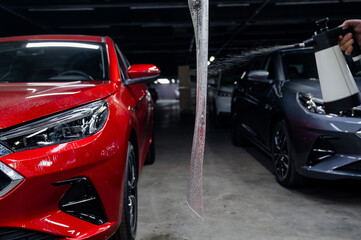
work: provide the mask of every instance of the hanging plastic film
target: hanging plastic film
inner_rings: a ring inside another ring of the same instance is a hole
[[[209,4],[208,0],[188,0],[188,2],[194,27],[196,44],[197,68],[197,78],[196,101],[196,116],[192,148],[187,195],[187,200],[190,207],[200,218],[203,218],[202,180],[203,164],[205,142],[206,126],[206,114],[207,92],[208,44],[208,31],[209,9]]]

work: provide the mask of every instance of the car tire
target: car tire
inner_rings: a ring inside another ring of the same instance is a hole
[[[233,121],[232,126],[232,142],[234,146],[244,146],[248,145],[249,141],[242,131],[241,128],[241,126]]]
[[[155,145],[154,130],[152,136],[152,141],[149,147],[148,152],[146,157],[145,162],[146,165],[150,165],[154,163],[155,161],[156,156],[155,149]]]
[[[286,125],[284,121],[279,121],[275,126],[273,132],[271,141],[272,153],[272,157],[274,168],[275,176],[278,183],[284,187],[290,188],[302,185],[304,181],[304,177],[298,173],[295,168],[295,164],[293,158],[292,159],[291,144],[290,139]]]
[[[111,240],[135,240],[136,236],[138,211],[137,196],[137,182],[138,178],[136,161],[136,157],[134,148],[131,142],[128,142],[128,147],[126,169],[125,176],[123,205],[122,216],[122,220],[120,225],[117,231]]]

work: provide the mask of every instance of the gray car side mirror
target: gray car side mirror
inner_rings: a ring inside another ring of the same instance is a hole
[[[268,79],[269,73],[268,71],[264,70],[253,70],[248,73],[247,78],[248,80],[253,81],[265,83],[272,84],[273,82],[273,80]]]

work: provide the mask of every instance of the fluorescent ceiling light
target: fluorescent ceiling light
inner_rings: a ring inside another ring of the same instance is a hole
[[[247,7],[251,5],[248,3],[220,3],[216,5],[218,6],[216,7]]]
[[[91,7],[62,7],[60,8],[29,8],[28,11],[33,12],[52,12],[73,11],[92,11],[95,9]]]
[[[172,4],[164,5],[158,4],[154,4],[152,5],[141,5],[131,6],[130,9],[135,10],[139,10],[156,9],[171,9],[184,8],[188,8],[188,5],[184,4]]]
[[[296,1],[292,2],[294,1],[286,2],[277,2],[274,4],[278,6],[287,5],[303,5],[320,4],[324,4],[339,3],[339,1],[337,0],[328,0],[326,1]]]
[[[32,43],[28,43],[26,46],[26,48],[30,48],[45,47],[71,47],[80,48],[95,49],[99,49],[99,46],[97,45],[81,43],[67,42],[36,42]]]
[[[164,84],[169,84],[170,82],[170,80],[166,78],[161,78],[157,80],[159,82],[157,83]]]

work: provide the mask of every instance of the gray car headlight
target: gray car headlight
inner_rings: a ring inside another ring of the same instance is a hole
[[[321,115],[326,114],[325,110],[324,109],[324,104],[322,99],[316,98],[311,95],[312,94],[306,94],[300,93],[299,92],[298,97],[300,104],[310,112],[312,113],[323,114]]]
[[[104,124],[108,116],[108,103],[104,100],[101,100],[94,102],[46,117],[42,119],[16,127],[4,132],[0,133],[0,142],[13,151],[21,151],[27,149],[42,147],[76,140],[90,136],[94,134],[100,130]]]

